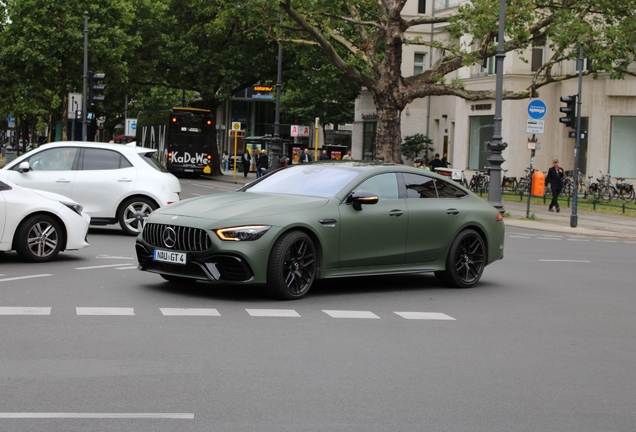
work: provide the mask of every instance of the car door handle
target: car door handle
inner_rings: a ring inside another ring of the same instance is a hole
[[[397,209],[389,212],[389,215],[392,217],[399,217],[403,215],[403,211],[401,210],[397,210]]]
[[[130,179],[125,178],[121,179],[118,179],[118,182],[131,182],[134,180]]]
[[[459,210],[455,209],[448,209],[446,212],[447,214],[452,215],[457,215],[459,214]]]
[[[68,180],[63,178],[61,179],[56,180],[57,183],[70,183],[71,181],[72,180]]]

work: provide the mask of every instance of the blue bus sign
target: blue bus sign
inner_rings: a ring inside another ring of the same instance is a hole
[[[544,118],[546,114],[547,110],[547,106],[541,99],[536,99],[531,101],[528,105],[527,111],[530,118],[536,120],[540,120]]]

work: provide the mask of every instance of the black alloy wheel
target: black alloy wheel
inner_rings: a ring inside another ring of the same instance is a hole
[[[447,258],[445,271],[434,272],[438,279],[446,286],[457,288],[466,288],[471,287],[477,283],[482,276],[486,263],[486,248],[482,238],[475,230],[469,229],[460,233],[455,239],[452,244]]]
[[[64,234],[59,223],[50,216],[40,214],[29,217],[22,222],[17,230],[14,243],[16,251],[21,258],[30,262],[45,262],[54,259],[58,254],[62,248],[64,239]]]
[[[299,231],[293,231],[285,234],[277,241],[272,250],[268,266],[267,277],[266,293],[274,298],[290,300],[299,299],[305,296],[311,287],[316,275],[316,255],[314,243],[308,235]]]

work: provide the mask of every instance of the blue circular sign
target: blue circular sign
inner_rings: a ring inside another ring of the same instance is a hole
[[[547,110],[547,106],[543,101],[539,99],[535,99],[530,102],[527,109],[529,117],[536,120],[539,120],[544,118],[546,114]]]

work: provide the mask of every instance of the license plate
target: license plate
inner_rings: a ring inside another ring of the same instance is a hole
[[[186,265],[186,261],[187,261],[185,253],[174,252],[163,250],[154,249],[153,261],[158,261],[165,262],[173,264]]]

